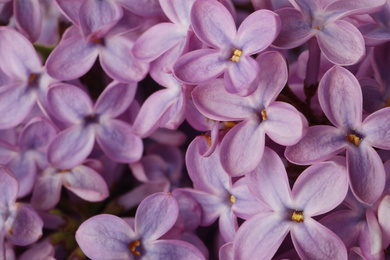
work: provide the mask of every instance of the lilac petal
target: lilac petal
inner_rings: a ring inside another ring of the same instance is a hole
[[[67,123],[76,124],[81,123],[84,117],[88,115],[93,113],[93,105],[91,100],[87,93],[81,89],[73,85],[62,83],[56,83],[48,90],[47,97],[47,102],[52,115],[61,121]]]
[[[347,144],[344,131],[337,128],[330,126],[314,126],[309,128],[307,133],[298,143],[293,146],[287,147],[285,153],[286,158],[290,161],[296,164],[311,164],[317,162],[326,160],[332,157],[337,154],[345,148]]]
[[[132,129],[133,133],[142,137],[148,136],[154,132],[158,126],[158,124],[165,112],[169,110],[174,103],[178,100],[180,92],[174,89],[165,89],[154,92],[151,96],[146,99],[141,108],[133,125]]]
[[[95,61],[98,55],[98,50],[97,45],[92,42],[87,44],[80,35],[75,35],[61,42],[53,51],[48,58],[46,62],[46,66],[47,72],[50,76],[59,80],[70,80],[78,78],[86,73],[91,68]]]
[[[224,260],[233,260],[234,258],[233,242],[230,242],[220,247],[219,252],[219,259]]]
[[[128,248],[131,241],[139,239],[135,235],[132,229],[125,221],[115,215],[102,214],[90,218],[81,224],[76,233],[76,240],[81,249],[89,258],[96,259],[133,259],[133,256]]]
[[[207,193],[216,194],[220,193],[229,189],[231,185],[231,181],[229,177],[224,170],[219,162],[220,160],[218,151],[214,153],[208,157],[204,157],[199,154],[199,143],[196,138],[189,146],[187,150],[186,157],[186,166],[190,177],[193,183],[195,189],[207,192]]]
[[[375,23],[371,24],[365,24],[358,27],[359,31],[361,32],[364,38],[366,46],[375,46],[380,45],[390,40],[390,34],[386,27],[381,26],[377,26],[379,25]]]
[[[56,172],[54,168],[48,168],[44,173],[44,175],[38,178],[35,184],[31,200],[31,204],[37,209],[42,210],[49,210],[55,207],[58,202],[59,202],[61,193],[62,185],[61,175]]]
[[[13,244],[23,246],[25,246],[35,242],[42,236],[42,232],[43,222],[42,220],[34,209],[27,205],[19,203],[16,203],[14,207],[10,209],[10,215],[5,223],[6,235],[7,239]]]
[[[390,220],[388,217],[390,214],[390,196],[386,194],[382,199],[378,207],[378,221],[383,231],[382,233],[383,235],[383,245],[387,246],[390,242]]]
[[[18,259],[21,260],[55,260],[54,256],[55,252],[54,246],[47,241],[40,243],[25,251],[24,252]]]
[[[148,72],[149,68],[149,64],[142,61],[139,61],[132,56],[131,50],[133,46],[133,41],[121,35],[117,35],[112,37],[105,37],[105,48],[101,49],[99,56],[102,67],[107,74],[114,79],[124,82],[140,81],[144,78]]]
[[[359,243],[360,247],[364,256],[369,259],[384,259],[384,248],[387,247],[383,244],[382,235],[382,231],[376,216],[376,212],[372,209],[368,208],[366,212],[366,217],[367,223],[361,233],[360,232]]]
[[[279,52],[271,51],[260,54],[256,59],[259,64],[259,70],[258,79],[255,81],[258,87],[256,91],[253,95],[259,100],[255,103],[258,103],[258,108],[263,109],[268,106],[271,102],[275,101],[287,82],[288,76],[288,70],[285,59]]]
[[[94,144],[95,138],[94,131],[92,127],[75,126],[65,130],[57,135],[50,144],[47,151],[48,157],[49,162],[57,168],[62,169],[69,169],[83,162],[88,156],[92,150]]]
[[[352,73],[345,69],[339,66],[335,66],[326,72],[320,82],[318,89],[318,96],[321,107],[327,117],[335,126],[353,129],[357,127],[361,124],[362,116],[362,95],[359,83]]]
[[[263,156],[258,166],[252,171],[245,176],[246,182],[251,193],[259,200],[265,203],[269,206],[268,210],[276,211],[285,209],[285,205],[290,205],[291,201],[291,191],[285,167],[279,156],[271,149],[265,146]]]
[[[20,133],[18,142],[21,150],[34,149],[45,149],[48,145],[51,140],[57,135],[57,130],[55,126],[51,122],[44,118],[34,118],[26,125]]]
[[[348,169],[351,188],[354,194],[358,199],[358,200],[368,204],[374,203],[380,196],[384,190],[386,178],[384,167],[382,161],[377,153],[370,145],[365,142],[361,142],[358,147],[351,144],[347,150],[347,155]]]
[[[302,12],[293,8],[285,8],[275,11],[279,16],[281,20],[281,28],[280,33],[276,39],[273,43],[275,46],[285,49],[289,49],[297,47],[308,41],[308,40],[314,36],[314,32],[306,22]]]
[[[4,86],[0,88],[0,112],[2,116],[0,118],[0,129],[7,129],[15,126],[21,123],[26,117],[30,112],[34,105],[36,101],[36,96],[34,92],[27,89],[23,86],[17,83]]]
[[[192,259],[196,260],[197,259],[204,260],[205,258],[201,252],[197,248],[191,244],[187,242],[178,240],[157,240],[144,246],[145,248],[145,254],[141,255],[146,259],[156,260],[161,259],[162,256],[169,256],[169,259],[175,260],[188,259]]]
[[[338,20],[351,15],[363,14],[374,13],[381,10],[383,6],[386,2],[386,0],[373,0],[369,1],[361,0],[345,0],[341,1],[335,1],[326,7],[325,11],[327,14],[327,19],[332,20]]]
[[[274,212],[268,212],[266,213],[262,213],[255,216],[243,223],[238,230],[234,240],[234,259],[240,260],[257,259],[271,259],[276,252],[289,231],[292,222],[283,221],[283,217]]]
[[[363,109],[370,114],[382,108],[386,107],[386,101],[384,98],[384,90],[382,86],[380,86],[376,80],[369,78],[364,78],[359,80],[359,84],[361,85],[363,97]]]
[[[79,165],[74,168],[68,173],[63,176],[63,186],[70,190],[78,196],[83,199],[92,202],[101,201],[108,197],[109,193],[107,185],[105,181],[101,175],[94,170],[90,168],[83,165]]]
[[[237,218],[233,212],[232,211],[232,210],[226,207],[224,211],[220,213],[219,220],[219,233],[224,241],[233,241],[235,235],[238,228],[238,225]]]
[[[194,31],[197,36],[201,41],[214,48],[227,48],[229,49],[233,47],[231,44],[236,35],[236,27],[233,18],[229,12],[222,4],[217,1],[200,0],[195,2],[192,8],[191,13],[191,24]]]
[[[132,50],[133,55],[138,59],[149,62],[154,60],[173,47],[178,44],[182,41],[186,39],[187,34],[187,30],[184,28],[182,26],[170,23],[159,23],[148,30],[139,37],[135,43]]]
[[[9,167],[14,173],[19,182],[19,188],[18,197],[23,197],[27,195],[32,191],[36,177],[37,169],[35,162],[36,155],[33,153],[25,152],[17,155],[13,159],[8,165]]]
[[[251,99],[249,98],[242,97],[226,92],[224,83],[223,79],[216,79],[205,83],[201,84],[196,87],[191,93],[193,102],[198,110],[207,117],[215,120],[222,121],[233,121],[240,120],[244,119],[257,112]]]
[[[161,193],[156,193],[149,196],[142,201],[138,207],[135,217],[135,229],[137,234],[140,234],[145,242],[150,242],[157,239],[163,235],[173,226],[176,221],[179,212],[178,205],[176,200],[171,194]]]
[[[365,52],[365,45],[363,37],[357,28],[348,22],[340,20],[336,20],[338,21],[327,22],[322,31],[319,31],[318,36],[318,43],[321,50],[324,56],[330,61],[335,64],[342,65],[352,65],[356,63],[362,59]]]
[[[14,79],[20,79],[18,80],[28,81],[31,73],[34,72],[41,71],[42,65],[41,61],[35,50],[30,42],[23,36],[19,33],[12,29],[8,27],[0,27],[0,44],[2,47],[0,50],[0,60],[8,62],[0,62],[0,67],[3,72],[7,75]]]
[[[388,150],[390,147],[390,142],[389,138],[390,134],[390,118],[389,116],[390,108],[383,108],[368,116],[364,121],[362,125],[362,129],[361,131],[364,136],[364,139],[371,145],[375,147]]]
[[[135,0],[117,0],[123,8],[127,9],[132,12],[139,15],[146,17],[154,17],[163,15],[163,13],[160,5],[158,0],[141,0],[143,1]]]
[[[237,33],[237,37],[238,45],[246,55],[251,55],[260,52],[269,46],[275,39],[279,33],[281,26],[281,22],[279,16],[273,12],[268,10],[258,10],[247,17],[241,24],[239,28]],[[260,34],[263,37],[259,37]]]
[[[240,176],[254,170],[259,163],[263,154],[265,138],[265,129],[260,125],[259,127],[259,121],[253,118],[250,118],[240,123],[231,129],[224,137],[221,144],[221,161],[222,165],[228,174],[232,176]]]
[[[193,4],[196,0],[189,0],[182,2],[184,1],[178,0],[159,0],[161,7],[166,15],[172,22],[176,24],[189,25],[190,23],[190,12],[192,8]]]
[[[129,163],[137,161],[141,158],[143,150],[143,144],[141,138],[132,134],[130,125],[122,121],[114,119],[110,119],[104,121],[98,129],[97,127],[96,138],[98,143],[104,152],[113,160],[118,162]]]
[[[28,38],[32,41],[30,42],[35,42],[38,38],[41,32],[42,22],[42,16],[40,4],[40,0],[15,0],[14,3],[14,13],[16,20],[17,24],[24,33],[28,35]]]
[[[79,12],[79,18],[80,28],[85,39],[89,41],[93,41],[102,38],[116,23],[123,15],[122,8],[114,1],[85,0],[80,7]]]
[[[177,60],[173,67],[173,73],[178,80],[185,83],[190,84],[196,84],[205,82],[209,80],[217,77],[223,73],[227,67],[227,64],[229,60],[225,53],[217,50],[209,49],[199,49],[184,55]]]
[[[114,118],[122,114],[129,107],[133,100],[137,89],[137,82],[126,83],[122,83],[114,81],[108,85],[103,92],[99,97],[94,107],[94,111],[102,117],[107,117]]]
[[[331,259],[347,259],[347,251],[343,242],[336,235],[316,221],[310,218],[304,219],[304,223],[299,223],[293,226],[291,233],[292,240],[297,251],[301,259],[312,259],[316,258]]]
[[[227,72],[224,77],[225,81],[225,87],[227,91],[231,93],[235,93],[241,96],[247,96],[254,92],[256,85],[251,85],[254,81],[259,71],[259,66],[257,62],[253,58],[246,56],[242,56],[237,63],[233,62],[229,63]]]
[[[79,10],[83,2],[84,1],[76,0],[55,0],[54,2],[60,7],[58,8],[65,17],[70,20],[73,24],[78,25],[79,25]]]
[[[282,145],[289,146],[296,144],[304,135],[307,131],[307,122],[305,118],[291,105],[287,103],[281,102],[274,102],[266,108],[267,119],[262,122],[265,132],[271,139],[277,143]]]
[[[316,216],[330,211],[339,205],[343,201],[347,194],[348,188],[348,181],[346,168],[342,165],[331,161],[327,162],[323,162],[314,164],[301,173],[296,181],[292,190],[293,201],[296,208],[303,211],[305,216]]]
[[[0,187],[2,191],[2,197],[1,195],[0,205],[7,208],[7,207],[15,202],[19,187],[19,184],[14,174],[8,167],[2,166],[0,168]]]

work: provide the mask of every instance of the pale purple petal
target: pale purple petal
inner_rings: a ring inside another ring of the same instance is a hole
[[[263,209],[269,211],[274,210],[272,211],[284,210],[286,206],[291,203],[291,191],[285,167],[281,159],[272,149],[265,147],[263,156],[258,166],[252,171],[245,176],[246,182],[251,193],[259,200],[267,204],[270,207]]]
[[[91,68],[95,61],[98,55],[98,45],[92,42],[90,43],[85,42],[81,36],[82,35],[75,35],[61,42],[53,51],[48,58],[46,62],[46,66],[47,72],[51,77],[61,80],[70,80],[78,78],[85,74]]]
[[[346,147],[347,143],[345,133],[341,130],[337,128],[330,126],[324,126],[315,126],[309,127],[307,134],[296,144],[292,146],[286,148],[285,155],[288,160],[296,164],[310,164],[332,158]]]
[[[62,188],[62,182],[60,173],[57,173],[54,168],[49,168],[43,173],[44,175],[39,177],[34,185],[34,189],[32,194],[31,203],[36,209],[43,210],[49,210],[55,207],[58,202],[59,202]]]
[[[94,202],[103,200],[108,197],[109,193],[107,185],[105,181],[101,175],[91,168],[87,167],[83,165],[79,165],[74,168],[68,173],[63,175],[63,185],[74,193],[81,198],[85,200]]]
[[[310,218],[304,219],[304,223],[299,223],[294,225],[291,231],[292,240],[297,251],[301,259],[313,259],[317,258],[328,259],[347,259],[347,251],[344,244],[341,239],[336,236],[336,235],[316,221]]]
[[[384,43],[390,41],[390,34],[386,27],[380,26],[375,23],[371,23],[373,24],[365,24],[358,27],[359,31],[361,32],[364,38],[366,46],[376,46]]]
[[[158,0],[117,0],[123,8],[127,9],[130,11],[142,16],[149,17],[154,17],[163,15],[163,12],[160,5]]]
[[[107,74],[111,77],[119,81],[126,82],[139,81],[143,79],[148,72],[149,68],[149,64],[138,60],[133,56],[131,51],[133,46],[133,41],[121,35],[117,35],[112,37],[107,37],[104,39],[105,43],[105,47],[101,49],[99,56],[102,67]]]
[[[91,218],[82,223],[76,232],[75,238],[82,251],[89,257],[93,259],[107,260],[122,259],[135,259],[128,248],[131,241],[139,239],[135,235],[131,227],[122,219],[114,215],[102,214],[103,215],[98,215]]]
[[[85,0],[80,7],[79,12],[79,21],[81,30],[85,40],[92,41],[102,38],[116,23],[123,15],[122,8],[116,2],[111,0],[107,1],[93,0]]]
[[[137,161],[141,158],[143,150],[143,144],[141,138],[132,134],[131,126],[129,124],[119,120],[113,119],[107,119],[97,128],[96,133],[96,138],[98,143],[107,156],[114,160],[118,162],[129,163]]]
[[[88,156],[92,150],[94,144],[95,138],[94,131],[92,127],[75,126],[70,128],[69,128],[60,133],[53,139],[48,148],[48,158],[49,162],[57,168],[62,169],[69,169],[83,162]]]
[[[41,32],[42,22],[43,17],[42,16],[40,2],[39,0],[14,0],[14,13],[16,20],[17,24],[24,33],[28,35],[28,38],[32,41],[30,42],[35,42],[38,38]]]
[[[60,7],[58,8],[64,16],[70,20],[73,24],[78,25],[79,25],[79,11],[81,4],[82,6],[83,1],[77,0],[54,0],[54,2]]]
[[[382,199],[378,207],[378,221],[383,231],[382,233],[383,235],[383,243],[386,247],[390,242],[390,218],[388,217],[390,214],[390,196],[386,194]]]
[[[51,114],[55,116],[59,120],[66,123],[76,124],[81,123],[84,117],[88,115],[93,113],[93,105],[91,99],[86,92],[79,88],[73,85],[62,83],[56,83],[48,90],[47,97],[47,101]]]
[[[182,26],[171,23],[159,23],[148,30],[139,37],[135,43],[132,50],[133,55],[138,59],[149,62],[156,59],[168,50],[178,44],[182,41],[186,39],[187,33],[187,29],[182,27]]]
[[[197,248],[191,244],[187,242],[178,240],[157,240],[144,246],[145,248],[145,254],[141,254],[143,258],[153,260],[159,260],[165,256],[172,260],[192,259],[194,260],[198,259],[200,260],[204,260],[205,258],[201,252]]]
[[[257,112],[255,105],[250,98],[241,97],[230,93],[226,92],[223,79],[217,79],[198,85],[191,93],[193,102],[198,110],[207,117],[219,121],[235,121],[244,119]]]
[[[0,187],[2,191],[2,197],[1,195],[0,205],[3,207],[7,207],[15,202],[19,187],[19,184],[14,174],[8,167],[2,166],[0,168]]]
[[[94,107],[94,111],[102,117],[107,117],[114,118],[122,114],[130,105],[134,98],[137,87],[137,82],[126,83],[122,83],[114,81],[108,85],[101,94],[96,102]]]
[[[281,22],[279,16],[273,12],[268,10],[259,10],[249,15],[241,24],[238,30],[237,35],[236,41],[238,42],[238,48],[242,48],[243,53],[246,55],[251,55],[260,52],[269,46],[275,39],[279,33],[281,26]]]
[[[196,84],[205,82],[211,79],[216,78],[224,72],[227,67],[228,62],[230,57],[227,56],[226,53],[211,49],[200,49],[186,54],[179,58],[173,67],[173,73],[178,80],[185,83],[190,84]]]
[[[347,150],[347,162],[351,188],[354,194],[358,199],[358,200],[368,204],[374,203],[380,196],[384,190],[386,178],[384,167],[382,161],[377,153],[370,145],[363,141],[357,147],[351,143]]]
[[[230,242],[220,247],[219,252],[219,259],[222,260],[233,260],[234,258],[233,242]]]
[[[289,146],[296,144],[304,135],[307,131],[307,122],[305,118],[291,105],[287,103],[281,102],[274,102],[268,106],[265,111],[267,115],[267,119],[262,122],[265,132],[271,139],[277,143],[282,145]]]
[[[35,180],[37,171],[37,167],[34,158],[35,157],[34,153],[29,152],[25,152],[17,155],[13,159],[8,165],[10,169],[15,175],[19,182],[19,188],[18,197],[23,197],[29,194],[32,190]]]
[[[254,92],[256,85],[251,85],[254,81],[259,71],[259,64],[252,58],[248,56],[241,56],[238,63],[232,62],[228,63],[227,68],[227,72],[224,76],[226,90],[231,93],[235,93],[241,96],[246,96]]]
[[[233,212],[230,208],[226,207],[224,211],[220,213],[218,227],[219,225],[219,233],[224,241],[233,241],[235,235],[238,228],[238,225],[237,218]]]
[[[22,130],[19,135],[18,141],[20,149],[23,150],[32,149],[36,149],[41,150],[46,148],[51,140],[57,135],[57,130],[55,126],[48,120],[44,118],[36,117],[29,121]]]
[[[177,202],[175,198],[170,194],[164,193],[156,193],[149,196],[140,203],[137,210],[135,217],[135,229],[137,234],[141,235],[144,242],[150,242],[157,239],[166,233],[175,223],[178,216],[179,211]]]
[[[377,111],[368,116],[365,120],[362,125],[361,133],[364,135],[364,139],[371,145],[375,147],[388,150],[390,147],[390,118],[389,114],[390,112],[390,108],[384,108]]]
[[[18,259],[21,260],[55,260],[54,256],[55,252],[53,245],[49,243],[51,242],[46,241],[35,245],[31,248],[25,251],[24,252]]]
[[[42,236],[42,232],[43,222],[35,210],[31,207],[27,205],[19,203],[16,203],[14,207],[10,208],[10,215],[5,223],[6,234],[7,240],[16,245],[24,246],[35,242]]]
[[[190,23],[190,13],[193,3],[197,0],[189,0],[185,1],[177,0],[159,0],[161,7],[166,15],[173,23],[178,24],[189,25]]]
[[[201,41],[212,47],[217,48],[225,48],[229,49],[233,47],[232,42],[236,35],[236,27],[233,19],[231,15],[227,9],[218,1],[199,0],[194,3],[191,12],[191,24],[194,31]]]
[[[273,44],[280,48],[287,49],[294,48],[299,46],[306,42],[314,36],[314,32],[306,22],[302,12],[293,8],[285,8],[275,11],[280,16],[281,22],[281,28],[280,33],[276,39]]]
[[[316,216],[330,211],[339,205],[347,195],[348,187],[347,169],[343,165],[330,161],[328,162],[316,163],[311,166],[301,173],[296,181],[292,190],[293,201],[296,208],[303,211],[304,216]]]
[[[331,123],[337,127],[342,127],[347,130],[356,128],[356,127],[360,126],[362,118],[362,92],[359,83],[352,73],[345,69],[339,66],[334,66],[326,72],[320,82],[318,89],[318,96],[321,107],[327,117],[331,122]]]
[[[384,249],[387,245],[383,245],[382,235],[382,231],[377,219],[376,212],[371,208],[366,209],[366,216],[367,223],[361,233],[360,232],[359,243],[360,247],[364,256],[369,259],[385,259],[384,253]]]
[[[356,27],[348,22],[341,20],[336,20],[338,21],[327,22],[323,29],[324,30],[319,31],[317,36],[318,38],[318,43],[323,55],[330,61],[335,64],[342,65],[352,65],[356,63],[362,59],[365,52],[365,47],[364,38]]]
[[[335,1],[326,7],[325,11],[327,14],[327,19],[332,20],[341,19],[348,16],[360,14],[364,14],[373,13],[381,10],[386,2],[386,0],[372,0],[368,1],[364,0],[345,0],[341,1]]]
[[[267,212],[255,216],[243,223],[238,230],[234,240],[234,259],[239,260],[257,259],[260,260],[271,259],[276,252],[286,236],[290,229],[291,223],[283,220],[283,217],[274,212]]]
[[[231,129],[225,136],[221,144],[221,163],[228,174],[232,176],[238,176],[243,175],[255,169],[259,163],[263,154],[265,139],[265,132],[264,127],[260,126],[260,122],[254,118],[250,118],[240,123]]]

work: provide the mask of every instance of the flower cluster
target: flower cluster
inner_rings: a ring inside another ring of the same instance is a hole
[[[390,101],[390,0],[70,0],[0,0],[0,259],[92,259],[96,260],[121,259],[210,259],[233,260],[266,259],[355,259],[380,260],[390,258]]]

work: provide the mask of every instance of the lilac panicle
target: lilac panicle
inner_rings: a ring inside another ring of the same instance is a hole
[[[287,148],[285,154],[287,159],[297,164],[310,164],[328,159],[332,157],[345,149],[347,150],[347,157],[348,171],[351,188],[358,199],[366,203],[370,204],[376,201],[383,192],[385,184],[385,173],[382,161],[373,147],[388,149],[390,148],[390,144],[388,140],[390,134],[388,125],[390,124],[389,108],[384,108],[370,115],[362,122],[362,94],[361,89],[357,80],[350,72],[343,68],[338,66],[334,66],[322,78],[319,85],[319,98],[320,104],[327,118],[337,127],[321,125],[310,127],[306,136],[295,145]]]
[[[345,167],[335,162],[326,162],[314,164],[301,173],[291,191],[284,165],[278,155],[269,148],[265,148],[262,160],[257,168],[245,176],[249,189],[257,199],[267,204],[268,209],[247,220],[238,230],[234,240],[234,259],[271,259],[289,231],[294,245],[301,259],[321,258],[326,259],[347,259],[347,251],[342,241],[336,235],[316,221],[312,217],[331,211],[342,202],[347,193],[348,183]]]
[[[91,218],[84,222],[79,228],[76,233],[76,239],[80,247],[87,256],[94,260],[105,259],[159,259],[163,255],[171,259],[205,259],[200,251],[192,245],[183,241],[158,239],[173,227],[178,216],[178,206],[176,201],[173,196],[165,193],[157,193],[147,197],[138,207],[135,217],[134,229],[123,220],[118,217],[111,215],[98,215]]]
[[[194,4],[191,10],[191,24],[194,31],[198,38],[213,49],[200,49],[183,55],[175,64],[173,68],[174,75],[181,81],[188,84],[194,84],[203,83],[224,73],[224,79],[226,90],[231,93],[236,93],[244,96],[249,94],[255,90],[250,86],[259,71],[258,64],[249,56],[261,52],[269,46],[279,33],[280,23],[279,17],[272,12],[267,10],[260,10],[253,13],[244,20],[237,31],[232,17],[228,10],[221,4],[217,1],[201,0],[197,0]]]

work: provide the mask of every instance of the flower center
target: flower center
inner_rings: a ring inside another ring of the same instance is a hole
[[[363,138],[363,136],[355,131],[354,130],[350,130],[348,134],[346,136],[347,141],[353,144],[357,147],[358,147],[360,143]]]
[[[235,196],[231,195],[230,196],[230,200],[233,205],[236,201],[236,200]]]
[[[242,51],[237,49],[233,48],[233,54],[231,58],[229,59],[232,61],[236,63],[238,63],[239,60],[241,55],[242,55]]]
[[[90,115],[86,115],[84,118],[84,123],[87,125],[95,123],[98,123],[99,117],[98,115],[94,114],[88,114]]]
[[[294,210],[293,215],[292,213],[291,219],[296,222],[301,223],[304,221],[303,215],[303,211]]]
[[[262,118],[263,120],[267,120],[268,119],[267,114],[265,109],[264,108],[261,112]]]
[[[134,240],[136,241],[132,241],[129,245],[129,249],[131,253],[135,256],[140,256],[141,254],[140,252],[135,249],[139,246],[140,246],[140,241],[138,240]]]
[[[35,77],[36,79],[36,75],[37,74],[34,73],[30,74],[29,81],[30,86],[34,81]]]

